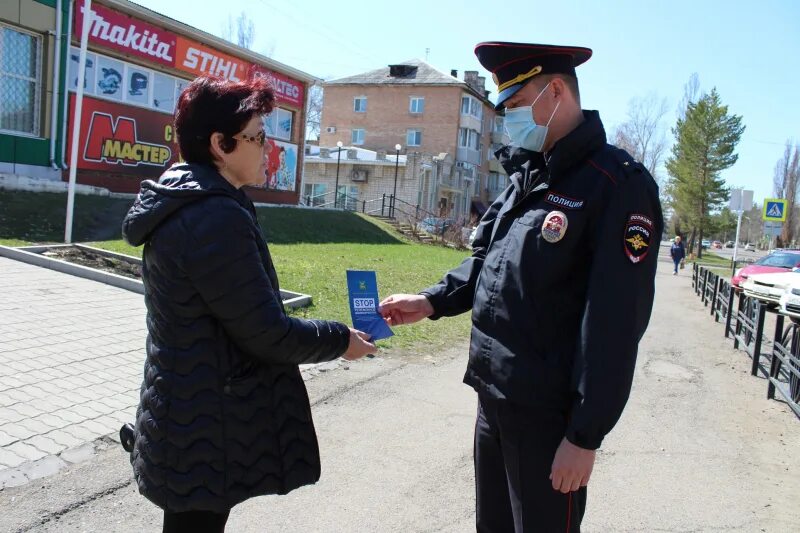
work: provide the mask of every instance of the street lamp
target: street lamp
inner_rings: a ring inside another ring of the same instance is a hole
[[[402,148],[400,144],[395,144],[396,156],[396,160],[394,182],[394,186],[392,200],[391,217],[394,218],[394,214],[396,198],[397,182],[399,162],[399,153]]]
[[[334,195],[334,208],[338,207],[338,193],[339,173],[340,163],[341,151],[343,144],[341,140],[336,143],[338,149],[337,150],[337,158],[336,177]]]

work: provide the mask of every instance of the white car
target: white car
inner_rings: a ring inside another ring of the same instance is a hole
[[[800,321],[800,277],[790,284],[780,299],[780,309],[782,313],[790,317],[795,321]]]
[[[742,282],[742,288],[746,296],[752,297],[771,305],[779,306],[781,298],[790,286],[794,283],[800,282],[800,272],[790,272],[756,274],[752,275],[747,279]]]

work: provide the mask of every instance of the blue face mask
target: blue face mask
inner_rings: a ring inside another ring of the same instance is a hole
[[[512,146],[519,147],[536,152],[542,152],[548,131],[548,127],[560,105],[560,100],[557,104],[546,125],[543,126],[536,124],[533,118],[533,106],[549,86],[549,82],[537,96],[530,106],[521,107],[510,109],[506,109],[505,120],[505,127],[511,139]]]

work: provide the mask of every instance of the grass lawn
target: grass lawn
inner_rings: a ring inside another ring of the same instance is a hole
[[[63,243],[66,214],[67,193],[40,193],[17,191],[0,190],[0,244],[8,246],[19,246],[32,243]],[[76,194],[74,212],[73,241],[117,239],[121,237],[121,221],[133,201],[129,199],[125,199]]]
[[[415,293],[439,280],[444,273],[459,264],[469,253],[441,247],[411,243],[379,244],[343,243],[270,244],[270,249],[282,288],[313,295],[313,303],[311,307],[289,311],[297,316],[337,320],[350,325],[345,270],[376,270],[381,298],[393,293]],[[395,337],[379,342],[384,347],[403,347],[429,345],[433,351],[469,337],[469,312],[457,317],[423,322],[410,326],[395,328]],[[92,242],[91,245],[140,257],[142,248],[134,248],[121,241]]]
[[[446,271],[457,266],[469,252],[408,241],[381,222],[355,213],[260,206],[257,210],[283,288],[312,295],[314,306],[290,312],[299,316],[336,320],[350,324],[345,273],[347,269],[376,270],[381,297],[398,292],[415,293],[439,280]],[[63,234],[66,193],[26,193],[0,190],[0,245],[15,246],[43,242],[63,242]],[[141,247],[133,248],[120,239],[121,221],[133,201],[105,197],[76,195],[74,240],[126,254],[141,256]],[[382,341],[380,346],[402,348],[414,346],[418,352],[428,346],[431,352],[468,338],[470,325],[469,312],[458,317],[431,321],[395,329],[395,337]]]
[[[711,266],[720,266],[724,267],[726,266],[730,267],[731,261],[730,259],[722,257],[716,253],[707,251],[703,251],[703,255],[701,258],[692,260],[687,260],[687,262],[696,262],[700,265]]]

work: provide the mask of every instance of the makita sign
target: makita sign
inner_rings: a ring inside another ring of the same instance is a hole
[[[111,10],[101,5],[93,5],[90,15],[89,41],[123,52],[145,58],[171,67],[175,66],[177,35],[132,17]],[[75,14],[75,34],[79,37],[82,31],[83,17],[85,8],[82,4]]]

